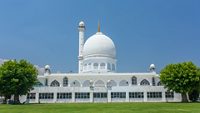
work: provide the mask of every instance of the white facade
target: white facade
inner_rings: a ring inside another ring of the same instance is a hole
[[[167,91],[161,84],[159,79],[159,75],[155,71],[155,65],[151,64],[149,68],[151,71],[144,73],[117,73],[116,70],[117,67],[116,52],[115,46],[112,40],[107,36],[100,32],[100,26],[98,26],[98,32],[92,36],[88,38],[84,44],[84,39],[85,25],[82,20],[79,24],[79,54],[78,59],[79,69],[78,73],[51,73],[50,66],[45,66],[45,74],[41,75],[38,75],[38,84],[34,88],[28,95],[21,98],[21,100],[25,100],[31,103],[49,103],[72,102],[166,102],[168,101],[173,102],[177,102],[181,101],[181,95],[176,93]]]

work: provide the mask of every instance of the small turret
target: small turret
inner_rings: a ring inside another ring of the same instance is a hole
[[[50,67],[49,65],[45,65],[45,73],[43,74],[47,75],[51,74]]]
[[[149,67],[150,72],[155,72],[155,70],[156,68],[154,64],[151,64]]]

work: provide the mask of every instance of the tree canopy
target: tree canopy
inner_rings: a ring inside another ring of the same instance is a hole
[[[197,88],[197,87],[200,83],[200,72],[197,66],[191,62],[182,62],[184,63],[171,64],[167,65],[164,69],[161,70],[160,77],[161,82],[163,83],[168,90],[171,90],[182,94],[182,100],[183,102],[187,102],[188,100],[188,96],[187,96],[189,92],[191,92]]]
[[[10,60],[6,62],[0,66],[0,91],[1,95],[2,95],[7,99],[8,97],[9,99],[11,95],[14,95],[14,98],[15,102],[19,102],[19,95],[24,95],[28,93],[33,87],[37,80],[37,76],[38,72],[36,68],[30,63],[25,60],[18,60],[20,61],[14,60]]]

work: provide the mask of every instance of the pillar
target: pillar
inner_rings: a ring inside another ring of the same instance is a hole
[[[57,92],[54,92],[54,96],[53,101],[55,104],[57,100]]]
[[[129,92],[126,92],[126,102],[129,102]]]
[[[111,102],[112,101],[111,96],[111,92],[109,91],[108,90],[107,95],[108,102]]]
[[[91,90],[90,95],[90,102],[92,103],[94,99],[93,98],[93,92]]]
[[[147,102],[147,92],[145,90],[144,95],[144,102]]]
[[[39,93],[36,93],[35,101],[36,103],[40,103],[39,100]]]

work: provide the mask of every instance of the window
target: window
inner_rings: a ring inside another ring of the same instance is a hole
[[[98,63],[94,63],[94,65],[93,63],[94,69],[98,69]]]
[[[147,98],[162,98],[162,92],[147,92]]]
[[[147,85],[150,85],[149,81],[148,81],[145,79],[141,81],[140,85],[145,85],[143,86]]]
[[[72,93],[57,93],[57,99],[71,99],[72,97]]]
[[[142,92],[129,92],[129,98],[144,98],[144,93]]]
[[[132,78],[132,85],[137,85],[137,79],[134,75]]]
[[[88,70],[92,69],[91,68],[91,63],[89,63],[88,66]]]
[[[91,81],[87,80],[83,82],[82,86],[85,87],[90,87],[90,82]]]
[[[27,99],[35,99],[36,97],[36,93],[28,93],[27,95]]]
[[[48,79],[46,77],[45,82],[45,86],[48,86]]]
[[[99,80],[95,82],[95,86],[98,87],[105,87],[105,85],[103,81],[101,80]]]
[[[101,63],[100,65],[100,69],[105,69],[105,63]]]
[[[39,93],[39,99],[53,99],[54,97],[53,93]]]
[[[117,84],[114,80],[110,80],[110,81],[109,85],[112,86],[110,87],[117,86]]]
[[[112,70],[115,71],[115,66],[116,65],[112,64]]]
[[[75,93],[75,98],[78,99],[89,99],[90,97],[90,93]]]
[[[169,92],[165,92],[165,97],[168,98],[174,98],[174,92],[171,92],[167,91]]]
[[[111,66],[110,63],[107,63],[107,69],[110,70],[111,70]]]
[[[69,78],[65,77],[63,79],[63,85],[64,87],[68,86],[68,79]]]
[[[126,98],[126,92],[111,92],[111,98]]]
[[[94,98],[107,98],[107,93],[93,93]]]
[[[53,87],[59,87],[60,85],[58,81],[56,80],[54,80],[51,84],[50,86]]]
[[[156,85],[155,80],[154,76],[153,78],[152,76],[152,85],[155,86]]]

